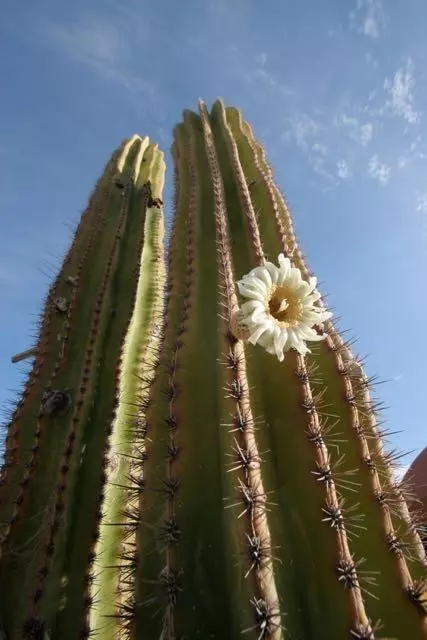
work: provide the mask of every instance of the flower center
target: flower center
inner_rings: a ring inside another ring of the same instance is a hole
[[[303,306],[299,298],[292,293],[287,287],[281,286],[277,286],[273,291],[268,303],[269,311],[272,317],[276,320],[283,326],[295,326],[300,320]]]

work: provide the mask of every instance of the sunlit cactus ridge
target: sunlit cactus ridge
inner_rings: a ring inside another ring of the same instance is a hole
[[[209,112],[200,100],[198,113],[187,111],[173,133],[174,210],[164,259],[163,193],[165,166],[162,152],[146,138],[132,136],[113,154],[89,201],[60,270],[45,299],[36,347],[13,358],[34,357],[32,369],[8,423],[0,490],[0,638],[58,640],[85,638],[144,640],[270,639],[308,640],[381,639],[416,640],[426,637],[426,558],[420,535],[424,529],[407,484],[398,484],[394,469],[400,453],[387,450],[380,403],[372,392],[376,380],[365,376],[361,360],[341,335],[299,247],[290,213],[260,144],[238,110],[218,100]]]

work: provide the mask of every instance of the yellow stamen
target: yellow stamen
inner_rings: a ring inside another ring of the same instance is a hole
[[[272,292],[268,304],[270,315],[284,327],[295,326],[300,321],[303,308],[302,302],[288,287],[282,286],[276,286]]]

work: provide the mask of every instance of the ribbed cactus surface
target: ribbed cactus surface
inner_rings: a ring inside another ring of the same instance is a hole
[[[94,193],[60,273],[47,297],[34,369],[10,425],[1,491],[2,555],[0,560],[1,618],[8,640],[23,638],[75,639],[84,638],[151,640],[263,639],[316,640],[374,639],[418,640],[427,637],[424,548],[392,470],[394,455],[385,451],[378,416],[379,404],[371,394],[371,382],[330,319],[297,242],[290,215],[261,146],[239,112],[217,100],[210,113],[201,102],[198,114],[188,111],[173,133],[175,204],[165,271],[162,256],[163,219],[160,201],[164,168],[162,154],[145,139],[131,138],[112,159]]]
[[[1,548],[0,571],[0,621],[9,638],[70,638],[88,637],[88,613],[91,602],[89,587],[95,567],[96,544],[104,537],[100,526],[103,498],[107,510],[112,489],[107,482],[113,474],[114,459],[113,453],[126,438],[123,412],[129,384],[149,341],[150,329],[161,309],[164,268],[162,255],[163,215],[160,198],[164,181],[164,155],[147,139],[133,136],[114,153],[89,200],[59,274],[48,293],[40,323],[40,333],[34,365],[9,427],[0,491]]]

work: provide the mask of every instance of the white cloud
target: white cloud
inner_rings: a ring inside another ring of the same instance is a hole
[[[272,73],[266,70],[263,65],[251,71],[245,75],[246,80],[251,83],[255,81],[261,81],[275,91],[276,91],[284,96],[290,96],[295,94],[295,91],[290,87],[284,83],[283,83]]]
[[[368,165],[368,172],[371,177],[378,180],[381,185],[385,185],[388,181],[390,176],[390,167],[384,163],[380,163],[376,154],[370,158]]]
[[[403,168],[409,163],[410,159],[410,158],[403,156],[399,156],[398,159],[398,166],[399,168]]]
[[[413,76],[412,61],[409,57],[405,65],[399,68],[395,73],[391,80],[386,78],[384,84],[384,88],[390,96],[385,105],[385,110],[402,117],[410,124],[418,123],[420,119],[420,114],[414,108],[414,101],[413,90],[415,85],[415,81]]]
[[[150,94],[154,92],[153,85],[131,69],[132,60],[130,39],[135,35],[130,24],[121,19],[116,23],[101,16],[82,13],[75,20],[66,23],[56,22],[49,20],[40,20],[38,27],[43,40],[57,51],[75,62],[83,64],[104,78],[115,81],[132,91],[143,91]]]
[[[348,178],[352,175],[351,174],[349,167],[346,161],[342,159],[340,159],[337,163],[337,170],[336,174],[339,178],[344,180]]]
[[[378,69],[378,61],[376,60],[371,52],[367,51],[366,53],[365,51],[364,58],[366,63],[376,69],[377,67]]]
[[[361,125],[359,132],[359,142],[363,145],[361,146],[366,146],[371,139],[372,139],[373,131],[373,124],[371,123],[367,123],[363,125]]]
[[[266,52],[261,52],[255,57],[255,61],[258,65],[263,66],[266,64],[268,56]]]
[[[349,137],[363,146],[366,146],[372,138],[373,134],[373,124],[369,122],[364,124],[360,124],[359,120],[355,117],[343,113],[339,117],[335,117],[334,122],[335,126],[347,128]]]
[[[289,133],[294,138],[298,147],[303,150],[307,150],[309,145],[313,150],[313,146],[318,135],[319,135],[323,128],[322,124],[316,121],[307,114],[300,114],[289,119],[290,127],[290,131],[285,133],[285,137],[289,137]]]
[[[321,140],[327,133],[324,125],[307,114],[301,113],[288,119],[289,124],[289,128],[281,134],[281,139],[285,142],[293,140],[297,146],[305,155],[311,167],[316,174],[330,181],[336,182],[336,178],[331,172],[328,167],[328,146]]]
[[[326,156],[328,152],[327,146],[318,142],[317,142],[312,145],[312,151],[319,153],[321,155]]]
[[[385,23],[385,15],[383,6],[381,0],[357,0],[356,9],[349,14],[350,24],[351,28],[359,33],[371,38],[377,38],[384,29]]]
[[[334,177],[326,167],[326,158],[322,155],[310,155],[308,156],[308,160],[314,172],[320,176],[329,180],[335,181]]]
[[[422,138],[419,134],[411,143],[401,156],[398,157],[398,167],[403,169],[406,165],[415,160],[423,160],[427,157],[426,153],[419,147],[422,145]]]
[[[418,194],[416,200],[416,211],[420,213],[427,213],[427,192],[423,194]]]

